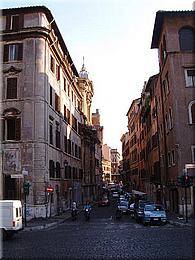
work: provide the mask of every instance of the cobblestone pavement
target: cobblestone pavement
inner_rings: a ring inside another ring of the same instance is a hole
[[[193,232],[191,228],[187,227],[179,227],[168,224],[164,226],[149,226],[145,227],[137,223],[127,215],[122,217],[121,221],[116,221],[114,217],[115,205],[101,208],[94,207],[90,221],[85,221],[83,214],[80,214],[78,219],[75,222],[70,219],[57,226],[42,230],[18,233],[13,240],[4,242],[4,258],[9,259],[58,259],[141,259],[193,259]]]

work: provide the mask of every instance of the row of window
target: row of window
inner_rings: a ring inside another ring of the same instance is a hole
[[[178,33],[179,33],[179,40],[180,50],[182,51],[186,51],[195,52],[195,29],[191,27],[187,26],[182,28],[181,28]],[[166,58],[167,54],[166,42],[165,35],[163,35],[162,42],[159,48],[159,59],[161,60],[161,64],[163,64]]]
[[[79,124],[80,124],[77,120],[75,116],[72,114],[71,113],[69,109],[64,105],[64,109],[63,114],[64,120],[69,124],[70,124],[75,131],[80,133],[80,129]],[[59,114],[61,111],[60,98],[55,92],[55,112],[56,110]],[[53,98],[53,91],[54,91],[52,87],[50,85],[50,105],[52,106],[54,105]]]
[[[78,180],[82,180],[83,176],[83,172],[82,169],[78,169],[77,167],[71,167],[70,165],[66,165],[63,167],[62,168],[59,162],[56,162],[56,163],[52,160],[50,160],[49,163],[49,178],[52,179],[57,179]]]
[[[62,77],[61,74],[60,64],[59,66],[52,55],[50,55],[50,69],[52,72],[56,77],[57,81],[60,81],[63,77],[63,86],[64,90],[71,99],[71,100],[75,107],[79,107],[77,108],[81,109],[81,103],[79,99],[76,96],[72,88],[71,89],[71,85],[68,81],[65,76]],[[52,95],[50,92],[50,105],[52,105],[52,99],[51,101]],[[50,89],[51,91],[51,88]]]
[[[23,43],[16,43],[12,44],[8,44],[4,45],[3,61],[6,62],[19,61],[23,59]],[[70,84],[68,84],[64,76],[63,81],[64,79],[64,89],[68,96],[70,97],[70,93],[71,95],[71,100],[74,105],[80,109],[81,109],[81,103],[74,93],[74,91],[70,89]],[[57,80],[60,80],[60,66],[58,65],[56,65],[56,74]],[[53,105],[52,88],[51,86],[50,89],[50,105]],[[53,60],[52,64],[54,63],[54,58],[50,59]],[[11,84],[18,84],[15,82]],[[52,68],[55,66],[53,65],[52,65]],[[60,111],[60,108],[59,110],[56,111]],[[55,69],[51,69],[53,70]],[[15,80],[16,82],[16,79]]]
[[[69,139],[64,135],[63,148],[64,152],[65,152],[78,158],[81,159],[81,147],[79,146],[75,143]],[[60,126],[58,122],[56,122],[55,133],[55,144],[57,148],[61,149],[61,135]],[[49,131],[49,143],[52,145],[54,145],[54,126],[53,121],[50,120]]]

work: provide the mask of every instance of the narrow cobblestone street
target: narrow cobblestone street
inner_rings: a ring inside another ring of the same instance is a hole
[[[31,259],[35,258],[44,259],[193,259],[192,253],[193,241],[193,233],[190,227],[178,227],[168,224],[164,226],[151,226],[145,227],[141,224],[137,224],[134,219],[131,219],[129,215],[124,215],[120,221],[115,220],[114,216],[115,208],[115,201],[108,207],[103,207],[99,208],[94,206],[90,221],[85,221],[82,212],[76,222],[69,219],[56,227],[38,231],[26,232],[22,232],[15,236],[13,240],[4,242],[4,257],[7,259]]]

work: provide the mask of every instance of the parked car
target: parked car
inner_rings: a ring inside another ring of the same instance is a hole
[[[126,200],[125,195],[120,195],[119,198],[120,199],[122,200],[123,198],[125,201],[125,198]]]
[[[123,200],[121,201],[120,202],[117,207],[119,211],[120,209],[122,213],[128,213],[129,211],[128,202]]]
[[[101,198],[98,202],[98,206],[100,207],[101,206],[109,206],[110,204],[109,199],[106,197]]]
[[[141,200],[137,202],[136,202],[134,206],[134,217],[137,223],[140,223],[141,222],[143,217],[143,213],[145,205],[150,205],[155,203],[152,201]]]
[[[117,193],[116,191],[112,193],[113,198],[118,198],[119,196],[118,191]]]
[[[134,207],[135,203],[131,203],[133,204],[130,204],[129,208],[129,212],[132,217],[134,217]]]
[[[142,222],[144,225],[151,224],[165,224],[167,223],[167,219],[165,210],[162,205],[157,204],[153,204],[149,205],[146,204],[144,208],[142,220]]]

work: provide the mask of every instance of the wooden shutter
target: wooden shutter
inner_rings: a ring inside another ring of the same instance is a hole
[[[16,118],[16,127],[15,131],[17,132],[15,132],[16,140],[20,140],[21,138],[21,118]]]
[[[22,60],[23,58],[23,45],[24,44],[20,43],[18,45],[18,60]]]
[[[6,17],[6,30],[10,30],[11,22],[11,16],[9,15],[7,16]]]
[[[6,98],[8,99],[12,99],[17,98],[17,78],[7,78],[7,93]]]
[[[1,128],[2,134],[2,139],[4,142],[5,138],[5,119],[2,119],[1,122],[2,130]]]
[[[4,45],[4,55],[3,53],[4,57],[3,55],[3,61],[6,62],[8,61],[9,51],[9,45]]]

